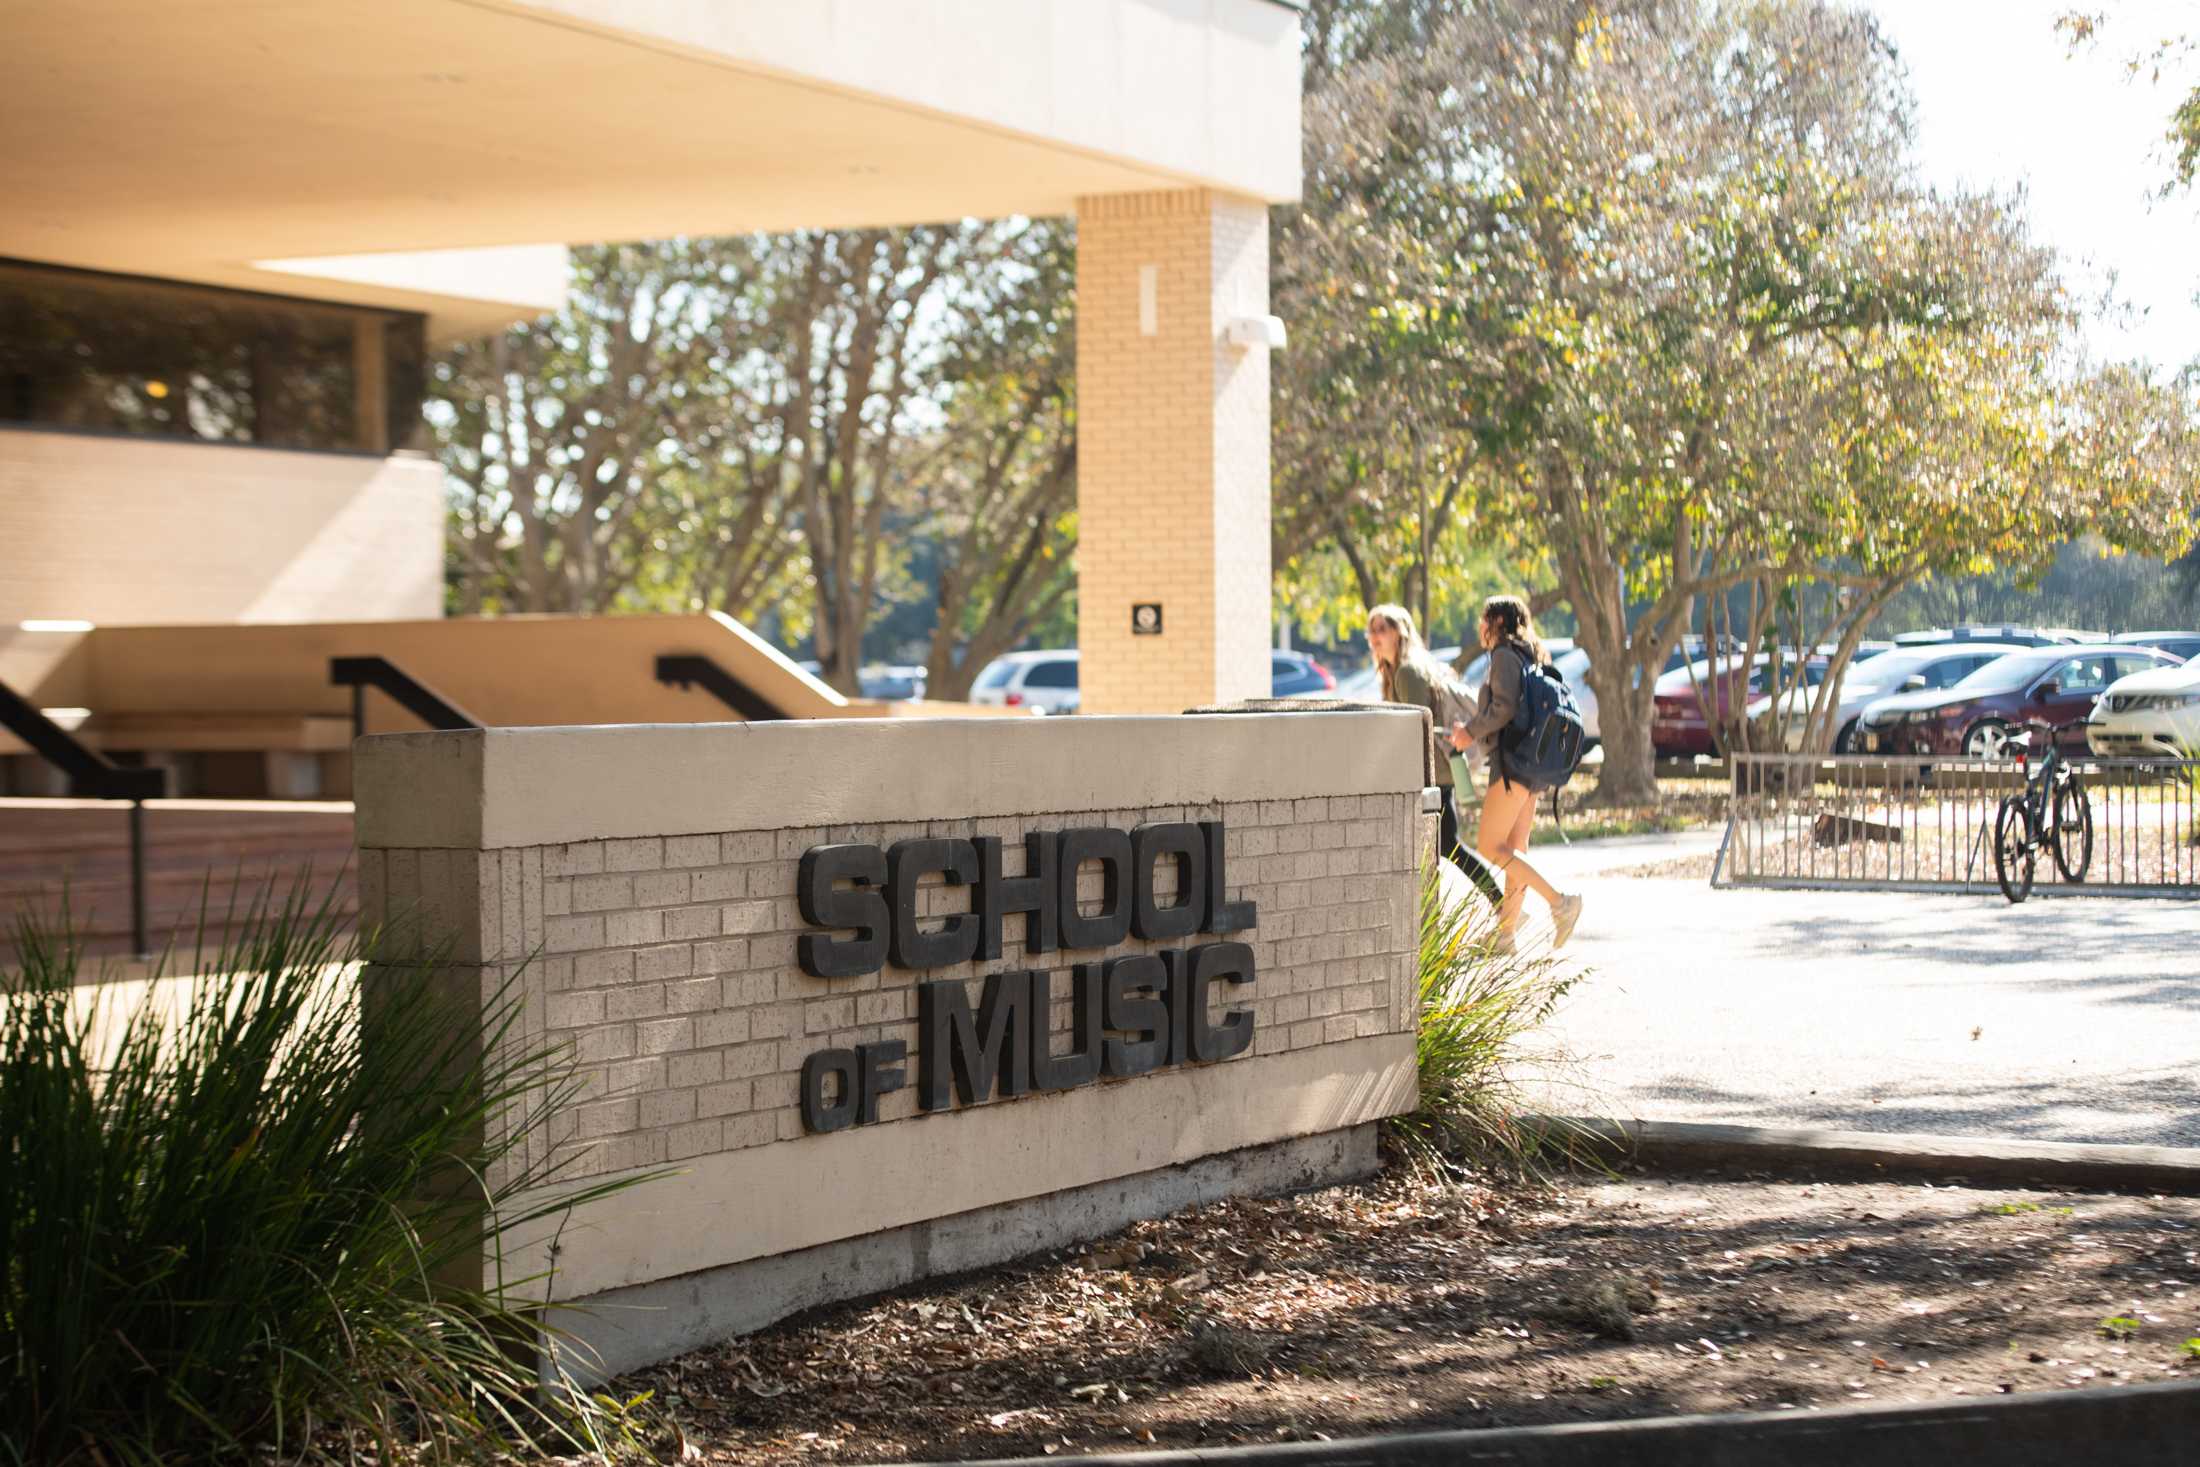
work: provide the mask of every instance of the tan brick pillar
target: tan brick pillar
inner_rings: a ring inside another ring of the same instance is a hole
[[[1268,695],[1271,592],[1268,347],[1235,345],[1225,338],[1231,321],[1261,319],[1268,312],[1268,231],[1265,205],[1204,190],[1089,196],[1078,201],[1078,429],[1081,706],[1091,713],[1173,712],[1216,701]],[[1160,634],[1135,634],[1134,607],[1159,603]]]

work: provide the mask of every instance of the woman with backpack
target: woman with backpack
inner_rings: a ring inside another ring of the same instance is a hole
[[[1537,790],[1506,772],[1504,733],[1515,725],[1522,698],[1522,682],[1531,669],[1549,668],[1550,659],[1534,631],[1528,605],[1519,597],[1499,594],[1485,601],[1478,623],[1479,643],[1490,654],[1474,717],[1451,725],[1450,745],[1461,752],[1478,751],[1487,754],[1489,769],[1478,826],[1476,848],[1481,857],[1506,875],[1505,892],[1500,908],[1499,951],[1511,951],[1527,889],[1534,889],[1550,906],[1554,927],[1553,950],[1567,942],[1579,918],[1583,898],[1559,893],[1525,858],[1535,814]]]
[[[1493,905],[1501,900],[1502,890],[1490,869],[1463,847],[1456,798],[1472,791],[1454,791],[1455,761],[1441,742],[1464,698],[1454,674],[1429,651],[1409,610],[1391,603],[1370,608],[1366,618],[1369,646],[1381,678],[1383,701],[1426,708],[1430,711],[1434,775],[1445,794],[1441,803],[1439,851],[1456,864]]]

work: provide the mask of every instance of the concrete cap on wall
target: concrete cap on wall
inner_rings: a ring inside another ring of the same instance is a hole
[[[1416,709],[1376,707],[1358,711],[1201,718],[1142,716],[1018,720],[955,719],[495,728],[460,732],[375,735],[357,741],[354,758],[358,845],[364,849],[504,849],[594,839],[988,817],[1417,791],[1423,786],[1423,718]]]

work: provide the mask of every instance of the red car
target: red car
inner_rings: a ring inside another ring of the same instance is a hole
[[[2037,648],[2000,657],[1949,688],[1904,694],[1870,704],[1863,717],[1860,745],[1867,752],[2006,758],[2011,734],[2030,721],[2058,727],[2058,741],[2067,755],[2087,756],[2085,721],[2095,699],[2119,678],[2156,667],[2177,665],[2180,659],[2155,647],[2127,643]]]
[[[1717,747],[1704,711],[1704,695],[1709,692],[1720,729],[1730,731],[1739,724],[1753,700],[1766,695],[1774,672],[1769,654],[1758,654],[1746,661],[1737,655],[1723,660],[1715,674],[1709,661],[1699,661],[1663,674],[1655,684],[1652,726],[1653,747],[1658,758],[1673,758],[1715,753]],[[1815,687],[1823,682],[1830,659],[1815,654],[1803,661],[1803,684]],[[1795,659],[1784,656],[1778,673],[1784,687],[1793,683],[1796,675]]]

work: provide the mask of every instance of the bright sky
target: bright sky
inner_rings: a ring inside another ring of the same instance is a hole
[[[2128,75],[2123,61],[2163,34],[2200,34],[2200,0],[1862,0],[1881,20],[1908,66],[1917,102],[1917,139],[1922,165],[1930,181],[2004,190],[2022,184],[2035,234],[2064,253],[2073,285],[2096,290],[2113,272],[2118,297],[2132,310],[2128,319],[2103,321],[2089,334],[2092,351],[2101,357],[2145,357],[2166,366],[2200,356],[2200,197],[2189,194],[2158,202],[2150,196],[2168,176],[2162,130],[2179,92]],[[2072,7],[2108,12],[2109,23],[2090,49],[2072,54],[2053,21]]]

